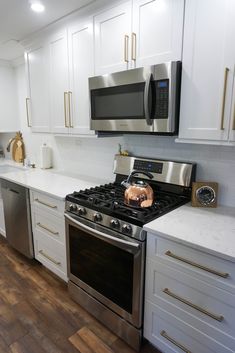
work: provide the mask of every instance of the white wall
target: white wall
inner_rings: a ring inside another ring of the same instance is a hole
[[[25,100],[26,94],[26,85],[24,71],[24,66],[19,66],[16,70],[17,87],[18,95],[19,115],[21,123],[21,129],[25,143],[27,156],[38,165],[39,161],[39,152],[40,146],[44,141],[53,148],[53,159],[54,167],[58,169],[62,169],[70,173],[74,173],[99,177],[107,179],[113,179],[112,167],[114,154],[118,151],[118,144],[119,142],[134,155],[163,159],[171,159],[178,160],[193,161],[197,163],[197,180],[210,181],[215,181],[219,183],[219,203],[227,205],[235,206],[235,148],[231,147],[206,145],[178,144],[174,142],[175,137],[164,137],[145,135],[125,135],[124,137],[102,138],[95,138],[55,137],[49,134],[32,134],[26,124]],[[11,135],[3,133],[0,137],[0,143],[5,147]]]

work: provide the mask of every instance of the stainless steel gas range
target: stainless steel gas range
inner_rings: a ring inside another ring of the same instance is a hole
[[[115,182],[89,189],[79,191],[66,196],[66,239],[68,259],[68,267],[69,281],[68,286],[71,297],[136,350],[140,348],[142,336],[145,257],[145,251],[146,233],[143,229],[144,224],[184,204],[190,200],[191,190],[191,184],[194,179],[196,166],[192,163],[157,160],[143,158],[122,156],[116,155],[114,162],[114,172],[116,176]],[[146,176],[140,172],[150,172],[153,177],[150,184],[154,191],[154,201],[151,207],[132,207],[124,203],[124,188],[121,184],[133,170],[138,171],[144,183]]]

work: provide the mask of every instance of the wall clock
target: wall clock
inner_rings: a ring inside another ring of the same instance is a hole
[[[192,206],[197,207],[217,207],[217,199],[218,187],[218,183],[214,182],[194,182],[192,186]]]

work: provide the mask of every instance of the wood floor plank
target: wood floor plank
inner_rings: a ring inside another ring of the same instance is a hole
[[[42,348],[40,344],[38,344],[30,334],[27,334],[17,341],[11,344],[10,347],[13,353],[46,353],[46,351]]]
[[[94,320],[85,326],[95,334],[108,345],[111,346],[118,338],[115,334],[111,332],[104,326],[96,320]]]
[[[114,353],[114,351],[108,346],[97,336],[90,330],[86,327],[84,327],[78,331],[78,334],[87,345],[96,353]]]
[[[83,340],[79,335],[80,334],[75,333],[74,335],[69,338],[69,341],[78,349],[80,353],[94,353],[94,352]]]
[[[0,335],[0,353],[7,353],[9,350],[9,348],[5,342]]]
[[[49,322],[45,319],[42,316],[42,319],[36,326],[39,331],[43,333],[44,336],[51,340],[56,347],[58,347],[58,353],[60,349],[63,353],[78,353],[78,351],[72,344],[68,339],[68,337],[66,337],[57,332],[56,327],[54,327],[53,322]]]
[[[25,335],[28,331],[25,328],[18,320],[14,313],[14,310],[9,306],[4,304],[0,304],[0,335],[7,345],[9,345]]]
[[[25,353],[25,349],[23,345],[22,344],[18,342],[15,342],[11,344],[10,347],[10,351],[13,353]]]

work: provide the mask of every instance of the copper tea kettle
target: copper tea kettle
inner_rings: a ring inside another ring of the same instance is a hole
[[[127,205],[134,207],[149,207],[152,205],[154,197],[153,189],[151,187],[148,183],[142,180],[135,180],[131,182],[132,177],[135,175],[142,174],[150,178],[150,179],[154,178],[152,174],[148,172],[137,171],[133,171],[126,180],[124,180],[121,184],[126,187],[126,189],[124,195],[124,203]]]

